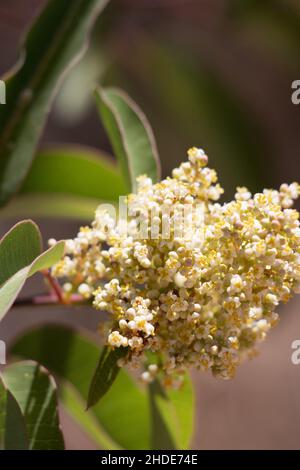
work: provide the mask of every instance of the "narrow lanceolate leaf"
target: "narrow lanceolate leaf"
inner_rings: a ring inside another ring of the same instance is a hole
[[[118,365],[118,360],[126,355],[127,351],[127,348],[117,348],[113,350],[108,347],[104,347],[101,354],[99,361],[90,386],[87,404],[88,408],[97,404],[100,399],[105,395],[112,385],[116,378],[121,368]]]
[[[16,400],[10,391],[5,386],[0,376],[0,450],[28,450],[29,443],[24,419],[20,408]]]
[[[64,442],[59,423],[58,406],[55,382],[46,369],[33,362],[16,363],[6,368],[3,374],[3,379],[6,386],[15,398],[23,415],[29,443],[29,449],[36,450],[60,450],[64,449]]]
[[[5,204],[10,197],[16,192],[28,171],[54,95],[59,83],[67,69],[79,59],[84,49],[89,29],[100,10],[105,6],[108,0],[49,0],[45,8],[35,22],[27,35],[24,45],[19,67],[6,78],[6,105],[0,107],[0,205]]]
[[[120,90],[113,88],[99,88],[95,93],[97,104],[103,123],[111,142],[115,154],[119,161],[122,171],[126,178],[127,185],[129,191],[135,191],[137,187],[136,178],[141,175],[145,174],[155,182],[159,181],[160,177],[160,167],[158,154],[156,145],[152,130],[145,116],[135,103],[131,100],[127,94]]]
[[[37,226],[30,221],[25,221],[24,223],[20,223],[13,227],[3,239],[0,245],[0,262],[1,270],[3,264],[3,273],[1,273],[1,280],[5,281],[0,287],[0,321],[4,316],[12,305],[22,288],[27,278],[39,271],[50,267],[61,259],[64,249],[64,241],[59,242],[48,250],[41,254],[40,235]],[[24,246],[24,252],[22,252],[22,246]],[[2,245],[4,242],[4,249]]]
[[[18,223],[8,232],[4,236],[0,241],[0,286],[15,273],[26,266],[32,263],[37,256],[41,253],[41,236],[38,228],[35,223],[29,220],[25,220]]]

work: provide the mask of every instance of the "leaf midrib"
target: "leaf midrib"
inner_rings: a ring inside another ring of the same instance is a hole
[[[43,81],[53,63],[53,57],[57,62],[57,56],[56,52],[60,50],[65,38],[70,30],[72,35],[72,27],[74,22],[76,23],[77,14],[80,18],[81,8],[85,9],[86,0],[79,0],[75,8],[70,2],[69,10],[71,10],[70,16],[68,17],[67,21],[63,21],[57,33],[43,57],[43,58],[33,74],[29,74],[29,79],[18,92],[15,102],[16,106],[10,105],[10,112],[5,124],[4,122],[4,129],[0,138],[1,156],[5,153],[7,145],[17,126],[19,121],[19,117],[23,114],[33,101],[36,101],[40,85]],[[34,90],[36,87],[35,95],[28,101],[21,97],[25,90]],[[13,80],[21,73],[25,62],[24,61]],[[26,41],[23,47],[26,48]],[[63,49],[61,53],[65,53]],[[24,60],[26,62],[26,56]]]

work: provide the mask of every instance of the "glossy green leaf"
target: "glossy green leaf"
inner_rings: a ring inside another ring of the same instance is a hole
[[[99,356],[99,347],[84,337],[64,327],[49,326],[29,333],[22,337],[12,348],[12,353],[18,356],[37,360],[60,377],[70,382],[82,399],[75,403],[70,397],[65,402],[65,406],[70,413],[98,444],[100,439],[105,447],[113,448],[117,446],[127,449],[151,449],[151,411],[149,397],[146,391],[138,386],[136,382],[122,369],[108,392],[102,397],[101,401],[87,412],[91,420],[85,417],[83,410],[86,406],[90,382]],[[181,392],[178,390],[178,402],[174,402],[172,415],[179,409],[178,421],[182,430],[179,436],[180,442],[176,442],[176,447],[181,448],[186,447],[193,431],[190,417],[193,413],[193,395],[190,387],[190,393],[185,392],[181,398]],[[167,407],[162,419],[173,420],[166,412],[171,409]],[[93,435],[99,425],[101,429],[97,441]],[[107,447],[107,437],[115,442]],[[49,353],[50,344],[55,344],[55,348]]]
[[[0,450],[27,450],[29,445],[25,422],[20,408],[16,400],[9,390],[5,386],[0,376]]]
[[[0,288],[0,321],[10,308],[21,290],[27,278],[39,271],[50,267],[61,259],[64,251],[64,243],[62,240],[37,257],[32,263],[18,271],[3,284]]]
[[[115,154],[119,161],[122,172],[125,176],[129,191],[135,191],[137,187],[136,178],[141,175],[146,174],[155,182],[159,181],[160,177],[160,170],[159,159],[155,141],[151,128],[145,116],[135,103],[122,91],[115,88],[100,88],[95,92],[96,100],[103,124],[109,136]]]
[[[52,99],[66,70],[78,60],[84,50],[88,33],[93,22],[99,12],[106,4],[108,0],[49,0],[45,8],[34,23],[25,40],[24,51],[18,65],[6,79],[6,105],[0,107],[0,205],[4,205],[17,190],[28,172],[35,150],[49,111]]]
[[[59,423],[58,407],[56,390],[56,386],[54,380],[44,368],[37,364],[32,362],[22,362],[13,364],[5,369],[3,375],[3,379],[5,384],[17,401],[23,415],[29,442],[29,449],[36,450],[62,450],[64,447],[64,442]]]
[[[126,348],[118,348],[113,350],[105,346],[102,350],[98,364],[93,377],[91,383],[88,396],[87,406],[88,408],[97,404],[100,399],[105,395],[110,388],[114,382],[120,370],[118,364],[118,360],[124,356],[127,352]]]
[[[18,223],[8,231],[0,241],[0,286],[15,273],[26,266],[32,263],[36,257],[41,253],[41,244],[42,244],[40,232],[35,223],[29,220],[25,220]]]
[[[39,152],[25,181],[21,192],[25,194],[39,193],[71,195],[79,197],[84,197],[98,200],[117,201],[119,196],[126,194],[126,189],[121,175],[113,164],[109,160],[107,156],[96,151],[85,148],[64,146],[60,148],[53,148]]]

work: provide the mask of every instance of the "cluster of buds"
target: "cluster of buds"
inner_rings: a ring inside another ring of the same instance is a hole
[[[300,233],[298,212],[291,208],[300,191],[300,186],[296,183],[289,185],[283,184],[278,191],[266,190],[252,197],[247,188],[238,188],[234,201],[222,204],[218,202],[223,190],[217,182],[216,172],[207,167],[207,157],[201,149],[193,148],[188,151],[189,160],[173,171],[172,177],[155,184],[145,176],[139,177],[137,194],[129,194],[127,201],[135,206],[135,215],[128,218],[127,230],[99,206],[91,227],[82,227],[76,239],[68,241],[65,256],[53,269],[53,274],[63,279],[66,296],[74,292],[91,299],[95,308],[111,313],[111,325],[106,342],[113,348],[127,348],[128,353],[122,363],[141,365],[147,360],[147,355],[155,353],[159,360],[141,375],[148,382],[159,372],[167,379],[191,367],[201,370],[211,370],[214,375],[224,378],[231,378],[242,359],[253,355],[256,344],[264,339],[269,329],[277,323],[278,315],[275,311],[280,302],[287,302],[294,292],[300,292]],[[193,209],[185,219],[177,214],[187,206]],[[151,212],[151,222],[141,231],[141,224],[148,219]],[[167,227],[168,237],[163,232],[163,227]]]

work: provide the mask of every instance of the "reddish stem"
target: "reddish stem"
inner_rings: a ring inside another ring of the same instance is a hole
[[[81,295],[77,294],[65,295],[60,285],[56,279],[52,276],[50,270],[43,270],[42,273],[46,281],[50,288],[50,293],[22,299],[17,299],[13,305],[17,307],[32,306],[40,306],[45,305],[49,306],[64,305],[71,305],[87,303],[85,299]]]
[[[50,271],[48,270],[43,270],[42,272],[52,291],[57,298],[58,302],[59,303],[63,304],[67,304],[70,302],[66,300],[63,291],[60,285],[56,279],[52,276]]]

